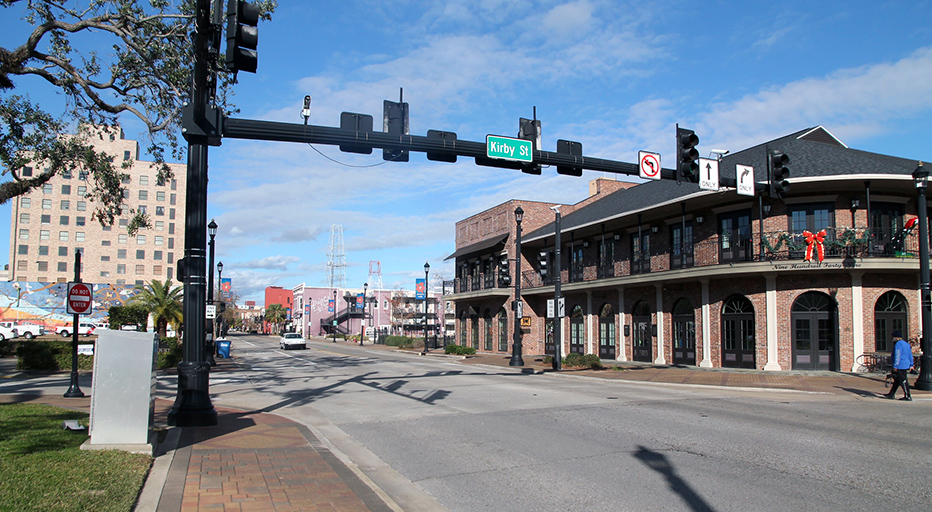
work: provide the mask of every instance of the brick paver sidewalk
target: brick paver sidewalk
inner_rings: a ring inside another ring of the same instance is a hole
[[[219,425],[211,427],[186,428],[182,431],[157,511],[220,511],[387,511],[391,510],[378,496],[324,446],[306,426],[273,414],[247,412],[217,407]]]

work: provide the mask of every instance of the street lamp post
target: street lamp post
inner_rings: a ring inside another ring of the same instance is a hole
[[[428,343],[428,318],[427,320],[428,312],[428,287],[429,263],[425,262],[424,267],[425,274],[424,291],[424,353],[429,352]]]
[[[21,298],[23,293],[21,286],[18,282],[15,282],[11,285],[17,290],[16,311],[16,322],[18,326],[20,316],[19,310]]]
[[[365,334],[366,312],[366,299],[368,283],[364,283],[363,304],[363,310],[361,324],[360,345],[363,346],[363,338]]]
[[[516,228],[515,247],[515,281],[514,318],[514,328],[512,350],[512,356],[509,362],[509,366],[524,366],[524,361],[522,355],[522,336],[520,322],[523,315],[523,309],[521,299],[521,238],[522,230],[521,226],[524,211],[519,205],[515,211]]]
[[[222,313],[220,313],[220,309],[218,306],[217,331],[219,336],[222,336],[222,330],[223,324]],[[222,288],[222,273],[223,265],[222,261],[217,263],[218,281],[218,286]],[[219,302],[223,303],[223,294],[221,289],[218,293],[219,293]]]
[[[213,279],[215,239],[218,226],[213,218],[208,225],[208,233],[209,237],[208,248],[209,258],[208,266],[207,303],[213,305],[213,294],[214,286]],[[216,366],[216,362],[214,358],[214,352],[216,333],[214,320],[210,319],[207,328],[211,336],[205,340],[205,345],[206,361],[212,366]]]
[[[335,288],[333,291],[333,314],[331,322],[331,326],[333,337],[333,343],[336,343],[337,311],[338,311],[337,298],[337,291]]]
[[[932,330],[932,299],[930,295],[929,231],[928,231],[926,190],[928,182],[929,173],[920,162],[912,174],[918,193],[919,252],[920,262],[920,281],[922,334],[920,347],[922,352],[920,359],[921,364],[920,375],[915,383],[914,388],[922,390],[932,390],[932,348],[930,344],[930,330]]]

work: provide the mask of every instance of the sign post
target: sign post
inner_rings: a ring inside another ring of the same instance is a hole
[[[78,378],[78,358],[79,316],[92,313],[93,297],[91,285],[82,283],[80,278],[81,260],[81,252],[76,249],[74,258],[75,282],[68,283],[66,304],[67,313],[73,314],[72,341],[72,364],[70,386],[63,396],[67,398],[77,398],[85,396],[79,385]]]

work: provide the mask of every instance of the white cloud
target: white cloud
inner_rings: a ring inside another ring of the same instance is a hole
[[[928,84],[932,82],[932,47],[925,47],[898,61],[864,66],[836,71],[825,76],[804,79],[778,87],[748,95],[733,102],[724,102],[712,105],[708,113],[700,117],[702,127],[696,131],[709,134],[708,140],[736,149],[747,147],[809,126],[824,125],[843,140],[847,137],[864,137],[879,134],[889,129],[889,124],[897,120],[922,115],[932,106]]]

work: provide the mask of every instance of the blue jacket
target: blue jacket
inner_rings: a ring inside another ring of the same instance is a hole
[[[899,370],[908,369],[914,366],[914,361],[910,344],[906,341],[902,339],[898,339],[895,344],[892,355],[892,360],[893,368]]]

